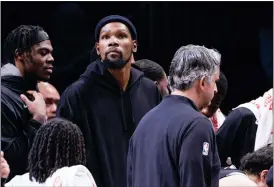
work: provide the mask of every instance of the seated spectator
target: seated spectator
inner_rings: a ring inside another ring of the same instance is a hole
[[[84,186],[97,187],[94,180],[88,169],[84,166],[86,162],[86,157],[84,139],[80,129],[74,124],[66,120],[54,118],[50,120],[38,130],[29,154],[29,173],[23,174],[25,175],[16,176],[9,182],[5,185],[6,187],[21,186],[59,186]]]
[[[221,173],[226,171],[228,175],[222,176],[220,177],[219,186],[221,187],[230,186],[228,187],[237,186],[252,186],[267,187],[266,178],[267,175],[269,170],[273,164],[273,148],[272,144],[262,148],[254,152],[250,153],[249,153],[242,158],[241,161],[240,171],[235,170],[231,170],[231,172],[227,172],[228,171],[222,170]]]

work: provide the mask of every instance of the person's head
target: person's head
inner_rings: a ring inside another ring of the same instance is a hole
[[[45,125],[41,126],[37,132],[33,142],[32,147],[29,154],[29,176],[31,181],[33,177],[37,182],[41,183],[45,182],[47,178],[51,176],[56,170],[66,166],[68,167],[76,165],[86,165],[86,157],[84,140],[83,135],[80,129],[76,125],[71,122],[64,119],[54,118],[50,120]]]
[[[187,45],[179,48],[176,52],[172,60],[169,73],[169,83],[171,90],[176,91],[176,90],[184,92],[189,91],[195,94],[197,108],[201,109],[209,105],[214,95],[217,91],[216,82],[219,78],[220,66],[220,54],[213,50],[207,48],[203,46],[193,45]],[[216,56],[217,53],[219,57]]]
[[[212,100],[211,101],[210,105],[201,110],[203,111],[202,112],[205,116],[210,117],[214,115],[214,114],[220,106],[224,99],[225,99],[227,91],[227,87],[228,87],[226,76],[221,72],[220,71],[220,76],[218,81],[216,83],[218,92],[214,94],[214,96]]]
[[[259,186],[262,187],[267,187],[266,181],[266,177],[268,173],[268,171],[271,167],[273,164],[273,147],[272,145],[268,145],[255,151],[256,152],[249,153],[242,158],[241,161],[240,170],[241,170],[253,181]]]
[[[166,74],[163,68],[158,64],[157,63],[147,59],[144,59],[133,62],[136,67],[137,66],[140,71],[144,72],[144,76],[148,78],[153,81],[157,86],[159,89],[160,93],[164,96],[169,94],[168,86],[168,82]]]
[[[97,53],[100,57],[102,62],[110,69],[121,69],[129,62],[132,57],[134,52],[137,52],[137,34],[136,30],[134,26],[127,18],[117,15],[112,15],[104,18],[99,21],[96,27],[95,31],[96,49]]]
[[[59,93],[56,88],[52,85],[46,82],[42,82],[42,81],[38,83],[38,88],[44,99],[46,104],[47,115],[48,119],[50,119],[56,116],[57,105],[60,99],[60,97]]]
[[[44,30],[44,29],[39,26],[25,25],[21,25],[9,33],[9,34],[5,40],[4,47],[4,61],[14,64],[19,70],[23,77],[28,76],[38,80],[46,80],[50,79],[50,76],[53,68],[52,64],[54,60],[52,54],[53,48],[50,40],[48,34]]]

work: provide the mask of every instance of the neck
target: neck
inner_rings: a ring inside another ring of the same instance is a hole
[[[22,76],[23,77],[24,77],[24,73],[25,75],[23,64],[19,61],[15,60],[15,66],[19,71]]]
[[[36,90],[37,82],[38,82],[37,79],[30,75],[26,73],[22,63],[17,61],[15,61],[15,64],[16,68],[17,68],[24,79],[26,89],[29,90]]]
[[[189,89],[184,91],[180,90],[177,90],[177,89],[172,92],[171,95],[176,95],[183,96],[191,100],[192,100],[199,110],[203,109],[202,108],[199,101],[199,98],[196,92],[194,87],[193,87]]]
[[[135,61],[134,56],[132,54],[131,57],[129,61],[129,63],[134,63]]]
[[[122,69],[109,69],[109,71],[112,75],[115,78],[122,89],[124,91],[125,91],[129,81],[130,75],[130,73],[131,63],[127,63]]]
[[[257,176],[253,175],[252,175],[245,173],[246,176],[252,181],[259,186],[258,183],[259,185],[259,180]]]

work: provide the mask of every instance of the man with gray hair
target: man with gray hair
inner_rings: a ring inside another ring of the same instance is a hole
[[[202,46],[188,45],[182,47],[176,52],[171,64],[169,75],[169,81],[172,91],[171,95],[165,97],[162,102],[143,117],[130,140],[127,165],[128,170],[127,177],[128,187],[148,187],[155,186],[168,187],[172,186],[189,187],[207,187],[205,186],[217,187],[219,183],[220,162],[217,150],[215,135],[211,124],[207,117],[198,112],[203,108],[209,105],[214,95],[217,91],[216,82],[219,78],[220,66],[220,61],[212,52],[212,50]]]

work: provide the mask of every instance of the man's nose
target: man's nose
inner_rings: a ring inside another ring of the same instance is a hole
[[[118,46],[119,45],[118,40],[115,36],[112,36],[109,41],[109,46]]]
[[[53,56],[51,55],[53,54],[49,54],[49,56],[47,60],[49,62],[53,62],[54,60]]]

